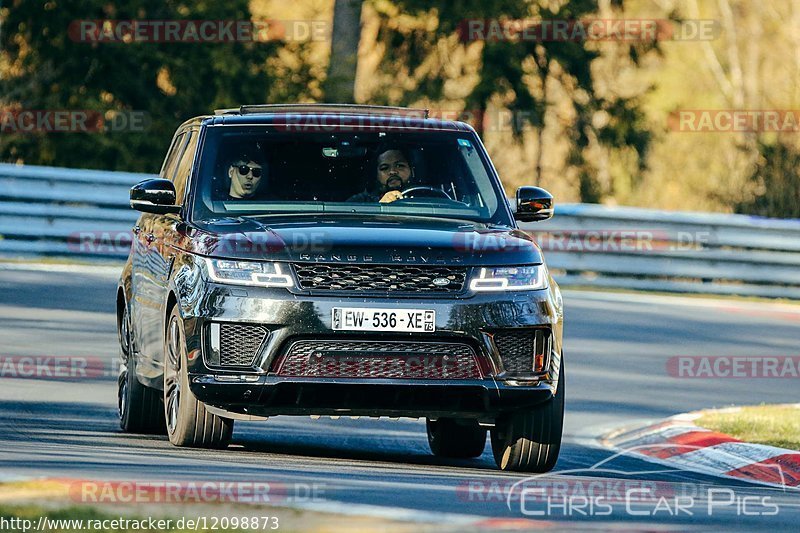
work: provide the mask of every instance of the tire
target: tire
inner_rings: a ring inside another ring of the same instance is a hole
[[[501,470],[540,473],[544,473],[553,469],[557,462],[562,438],[565,388],[563,358],[556,395],[552,399],[530,411],[507,414],[497,419],[495,428],[491,432],[491,443],[496,464]]]
[[[136,377],[135,362],[133,355],[130,330],[130,322],[127,305],[125,305],[118,330],[120,343],[120,353],[123,365],[118,380],[118,414],[122,431],[127,433],[148,434],[164,434],[166,429],[161,392],[140,383]]]
[[[485,447],[487,430],[479,425],[476,420],[459,420],[448,418],[443,418],[436,421],[427,420],[426,424],[428,440],[431,451],[436,457],[455,458],[475,458],[481,456]]]
[[[196,398],[189,388],[185,339],[183,324],[176,305],[171,311],[167,325],[164,350],[165,358],[164,381],[164,414],[169,441],[175,446],[220,449],[227,448],[232,436],[234,421],[208,412],[203,403]]]

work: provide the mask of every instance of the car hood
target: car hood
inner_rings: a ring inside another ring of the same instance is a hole
[[[263,260],[329,263],[355,263],[462,264],[470,266],[536,264],[543,263],[541,250],[531,236],[521,230],[460,220],[399,217],[356,217],[318,215],[314,217],[295,217],[227,218],[208,220],[185,228],[181,247],[192,253],[212,257],[246,260]]]

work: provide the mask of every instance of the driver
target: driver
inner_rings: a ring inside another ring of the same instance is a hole
[[[409,181],[414,177],[414,172],[408,158],[402,149],[394,147],[380,150],[377,159],[376,179],[373,184],[363,191],[349,198],[348,202],[372,203],[370,202],[390,203],[402,198],[401,191],[407,188]]]

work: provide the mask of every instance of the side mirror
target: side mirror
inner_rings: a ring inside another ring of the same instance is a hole
[[[137,184],[130,189],[130,206],[134,209],[143,212],[159,214],[178,213],[181,209],[181,205],[176,205],[176,193],[174,185],[171,181],[160,178],[156,178],[143,181]]]
[[[552,194],[543,188],[531,186],[524,186],[517,189],[516,194],[516,210],[513,217],[520,222],[533,222],[546,220],[552,218],[554,211],[554,200]]]

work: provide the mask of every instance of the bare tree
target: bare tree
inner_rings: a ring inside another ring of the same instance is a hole
[[[358,61],[358,51],[361,29],[362,0],[335,0],[332,38],[331,53],[327,76],[324,86],[325,99],[330,102],[341,103],[353,103],[355,99],[355,84]]]

